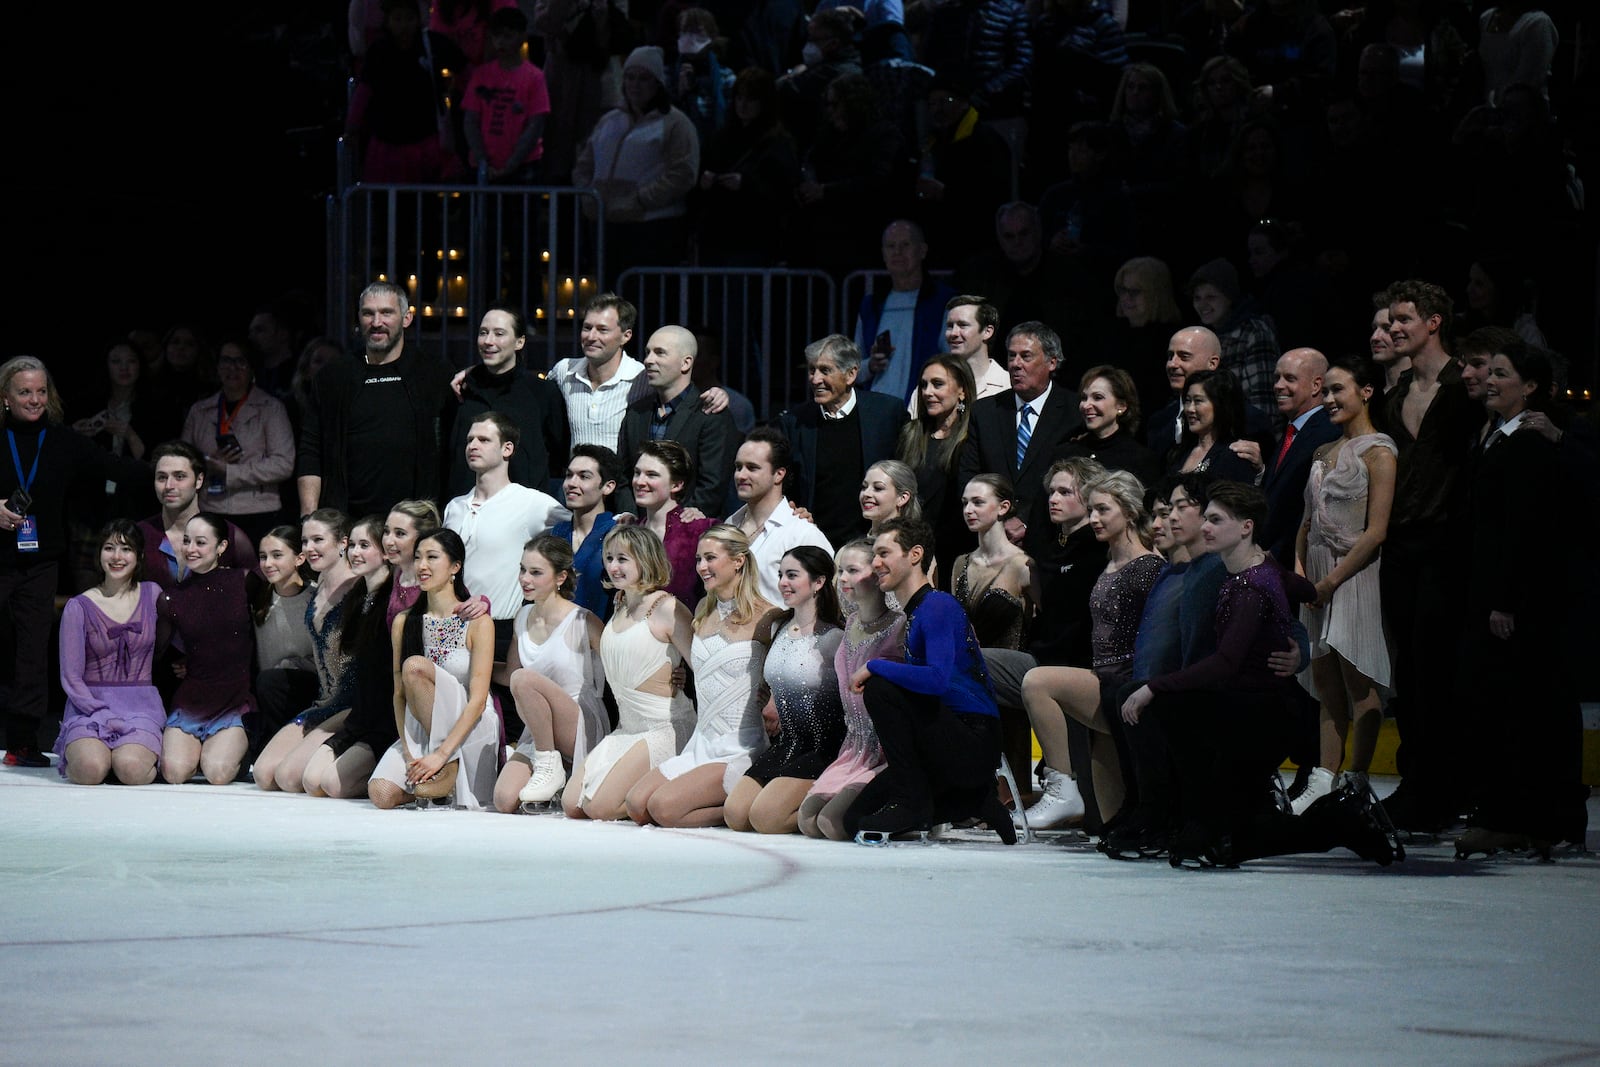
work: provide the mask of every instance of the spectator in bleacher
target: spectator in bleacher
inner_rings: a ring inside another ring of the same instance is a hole
[[[71,428],[111,454],[141,461],[153,445],[168,438],[160,436],[170,423],[169,402],[149,381],[131,344],[119,341],[106,354],[106,381],[103,386],[85,388],[87,404],[77,411]],[[97,580],[99,551],[97,528],[113,518],[143,514],[149,510],[151,499],[148,478],[105,482],[102,492],[83,498],[73,518],[75,552],[76,587],[85,588]]]
[[[681,504],[709,516],[721,515],[732,471],[735,433],[731,413],[726,409],[710,414],[701,407],[701,391],[691,380],[698,349],[694,334],[680,326],[664,326],[654,332],[646,343],[643,364],[651,395],[630,405],[622,418],[616,449],[625,469],[631,468],[644,443],[668,440],[679,443],[693,459],[693,481],[681,487]],[[634,503],[631,485],[618,487],[616,501],[617,511],[634,511]]]
[[[470,71],[462,104],[464,135],[469,148],[468,163],[474,170],[485,168],[488,181],[516,184],[538,184],[542,181],[543,133],[551,107],[545,72],[522,56],[523,45],[528,41],[528,18],[518,7],[506,7],[495,10],[489,17],[489,42],[493,56]]]
[[[1009,159],[1011,150],[1003,137],[984,121],[971,101],[971,84],[955,74],[938,73],[929,84],[925,100],[928,119],[928,133],[921,146],[921,168],[916,187],[918,220],[930,235],[934,267],[952,268],[989,247],[991,218],[1006,198],[1010,187]]]
[[[861,364],[861,351],[850,339],[836,333],[809,344],[805,351],[811,400],[783,413],[778,426],[792,445],[794,459],[788,486],[792,499],[810,511],[817,526],[831,543],[845,544],[865,531],[857,500],[863,475],[877,461],[894,457],[899,434],[908,417],[904,397],[864,391],[855,387]]]
[[[1438,123],[1433,117],[1421,87],[1409,84],[1402,78],[1402,53],[1397,47],[1385,42],[1372,42],[1361,48],[1357,62],[1354,83],[1356,99],[1365,117],[1385,136],[1401,135],[1408,131],[1427,130],[1427,135],[1437,139]]]
[[[871,236],[900,214],[911,197],[917,163],[894,124],[882,118],[872,83],[861,73],[849,73],[829,82],[823,100],[823,114],[815,139],[803,155],[801,180],[794,192],[799,209],[793,220],[796,261],[828,271],[838,279],[872,261],[875,245]]]
[[[1021,118],[1026,102],[1028,80],[1033,62],[1033,45],[1027,5],[1020,0],[957,0],[945,3],[914,0],[907,7],[907,28],[918,41],[918,60],[941,75],[958,77],[972,86],[971,101],[987,121]]]
[[[858,33],[859,43],[863,64],[869,65],[886,59],[915,60],[914,49],[905,29],[905,10],[901,0],[817,0],[812,14],[840,8],[853,8],[861,12],[865,21]]]
[[[826,101],[828,86],[841,76],[861,73],[862,67],[854,39],[854,21],[851,14],[842,10],[817,11],[807,22],[803,61],[799,66],[786,70],[776,81],[781,121],[796,139],[803,153],[809,150],[820,131],[825,130],[831,121]]]
[[[681,11],[676,28],[674,48],[667,50],[667,67],[670,72],[669,85],[674,104],[688,116],[694,125],[702,149],[722,129],[728,118],[735,71],[725,63],[720,51],[726,43],[711,12],[703,7],[686,7]]]
[[[1536,299],[1532,278],[1508,258],[1489,254],[1480,254],[1469,264],[1464,291],[1467,306],[1457,319],[1457,334],[1462,337],[1481,326],[1509,327],[1525,342],[1537,348],[1547,348],[1547,340],[1532,310]]]
[[[181,430],[183,417],[194,402],[214,389],[217,383],[214,352],[197,328],[185,323],[179,323],[170,328],[162,339],[160,355],[147,367],[149,383],[168,399],[170,424],[166,436],[158,436],[154,440],[165,440],[176,436]]]
[[[382,0],[388,33],[369,47],[346,117],[346,136],[355,144],[359,159],[357,171],[363,181],[405,183],[439,181],[455,171],[457,162],[447,147],[449,129],[439,68],[425,41],[416,0]]]
[[[260,354],[248,340],[223,340],[218,349],[218,371],[222,389],[215,395],[198,401],[188,410],[182,437],[204,455],[206,467],[204,495],[205,509],[225,516],[244,531],[252,545],[283,519],[282,488],[294,471],[296,449],[292,427],[285,404],[254,382]]]
[[[1170,268],[1164,260],[1141,255],[1127,261],[1117,271],[1113,286],[1117,302],[1116,321],[1109,331],[1106,349],[1107,362],[1123,369],[1132,375],[1142,410],[1147,413],[1159,410],[1170,401],[1170,388],[1166,368],[1168,342],[1183,318],[1176,299]]]
[[[1512,85],[1526,85],[1547,98],[1552,65],[1560,40],[1555,22],[1536,0],[1507,0],[1484,9],[1479,17],[1478,55],[1481,62],[1484,101],[1491,105],[1500,105],[1503,92]]]
[[[491,44],[493,15],[498,10],[516,7],[516,0],[433,0],[428,29],[440,61],[451,70],[458,84],[464,84],[471,71],[494,58]]]
[[[295,429],[297,442],[306,411],[310,405],[316,376],[327,363],[348,357],[347,353],[340,343],[328,337],[320,335],[309,340],[298,358],[296,368],[291,383],[291,401],[288,406],[291,422]]]
[[[381,280],[364,288],[359,301],[359,320],[364,349],[363,362],[343,358],[328,363],[316,379],[312,408],[307,414],[299,443],[297,475],[300,512],[305,515],[323,506],[344,507],[357,514],[385,513],[396,500],[437,497],[442,486],[446,407],[454,401],[446,363],[404,343],[414,312],[404,288]]]
[[[580,150],[571,178],[576,186],[595,186],[605,207],[607,269],[614,278],[633,266],[674,266],[683,262],[688,245],[687,199],[699,176],[700,144],[691,120],[671,103],[661,48],[643,45],[631,51],[623,67],[623,104],[603,115]]]
[[[545,172],[547,176],[570,175],[580,147],[585,143],[602,113],[617,102],[619,63],[634,44],[634,31],[624,11],[612,0],[536,0],[532,15],[534,29],[544,37],[544,67],[550,92],[552,109],[545,135]]]
[[[782,259],[787,240],[787,218],[794,205],[794,191],[799,178],[799,159],[794,141],[779,119],[774,76],[768,71],[750,66],[739,73],[733,84],[728,122],[703,146],[697,224],[701,262],[713,266],[766,267]]]
[[[1259,92],[1277,112],[1304,113],[1318,105],[1337,72],[1337,38],[1329,21],[1318,10],[1316,0],[1257,0],[1247,6],[1227,42],[1226,51],[1242,60],[1256,78]]]
[[[1116,172],[1121,175],[1132,202],[1141,248],[1147,248],[1167,239],[1170,222],[1177,217],[1177,195],[1185,185],[1188,150],[1188,130],[1180,120],[1180,112],[1170,84],[1160,68],[1142,61],[1125,66],[1108,118],[1116,135]]]
[[[1221,257],[1237,263],[1245,258],[1248,228],[1261,219],[1304,218],[1314,214],[1304,195],[1305,184],[1289,177],[1289,164],[1298,159],[1286,148],[1279,125],[1263,119],[1247,121],[1230,147],[1229,157],[1221,174],[1208,185],[1200,187],[1199,200],[1191,205],[1197,246],[1220,251]]]
[[[1016,491],[1017,505],[1006,525],[1008,535],[1038,559],[1054,534],[1050,523],[1044,476],[1065,445],[1083,426],[1076,390],[1053,380],[1063,358],[1060,337],[1046,324],[1035,321],[1014,326],[1007,338],[1008,364],[1012,389],[973,403],[969,433],[959,466],[961,485],[981,472],[1006,474]]]
[[[1194,84],[1190,130],[1190,169],[1194,176],[1206,181],[1220,177],[1225,169],[1233,146],[1246,121],[1259,110],[1249,70],[1236,58],[1225,55],[1213,55],[1202,64]]]
[[[255,387],[264,389],[287,406],[291,401],[292,379],[296,366],[298,336],[287,302],[272,302],[258,307],[250,319],[247,328],[247,335],[259,355],[256,365]]]
[[[1329,309],[1335,306],[1335,294],[1328,277],[1317,264],[1310,261],[1306,252],[1307,238],[1299,222],[1264,218],[1250,226],[1247,239],[1247,262],[1253,278],[1252,299],[1263,318],[1270,320],[1281,343],[1298,347],[1331,347],[1340,338],[1340,331],[1329,323]]]
[[[948,285],[924,271],[929,246],[921,227],[903,218],[890,223],[882,233],[882,261],[889,276],[889,291],[883,292],[875,287],[863,299],[856,321],[855,346],[867,356],[858,380],[873,392],[898,398],[908,404],[918,389],[923,363],[942,348],[946,302],[956,295]]]
[[[1031,32],[1033,59],[1029,80],[1035,109],[1049,106],[1052,120],[1031,123],[1025,151],[1025,195],[1033,196],[1066,176],[1067,161],[1060,135],[1061,127],[1078,120],[1103,118],[1110,109],[1121,70],[1129,62],[1124,29],[1105,0],[1043,0],[1034,6]]]
[[[1103,285],[1103,276],[1110,276],[1134,245],[1136,234],[1135,207],[1120,173],[1114,172],[1113,130],[1106,122],[1088,120],[1073,124],[1067,132],[1068,178],[1046,189],[1039,201],[1039,213],[1047,252],[1074,265],[1081,276]]]
[[[468,429],[477,418],[490,411],[497,411],[517,426],[521,436],[510,462],[511,481],[543,491],[564,468],[571,441],[567,404],[557,383],[534,372],[523,359],[527,337],[527,324],[522,312],[505,305],[493,305],[483,314],[476,343],[480,361],[461,378],[459,407],[455,411],[450,439],[451,461],[446,493],[454,497],[469,490],[475,479],[465,460],[465,447]]]
[[[808,17],[802,0],[754,0],[733,9],[738,16],[737,28],[725,15],[723,20],[731,37],[735,37],[738,43],[735,59],[738,64],[754,66],[776,75],[802,62],[802,53],[807,40]],[[872,4],[868,1],[869,17]]]
[[[1216,335],[1220,348],[1219,368],[1233,373],[1243,391],[1246,402],[1263,410],[1272,411],[1275,405],[1272,389],[1275,365],[1279,352],[1277,335],[1270,320],[1261,317],[1243,293],[1236,270],[1228,260],[1219,258],[1203,264],[1191,275],[1187,287],[1197,318]]]
[[[68,502],[106,481],[148,477],[140,463],[104,452],[64,425],[61,396],[43,362],[31,356],[17,356],[0,365],[0,400],[4,406],[4,426],[14,462],[0,461],[0,610],[8,610],[14,634],[11,686],[4,723],[6,766],[47,767],[38,730],[47,707],[48,654],[60,565],[69,548]]]
[[[1019,322],[1069,323],[1078,321],[1071,289],[1075,283],[1073,275],[1059,258],[1046,256],[1039,209],[1021,200],[1003,205],[995,215],[996,245],[961,266],[952,279],[952,285],[960,292],[985,293],[998,312],[997,333],[1005,334]]]

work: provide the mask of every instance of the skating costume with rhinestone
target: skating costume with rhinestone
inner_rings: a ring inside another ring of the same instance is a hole
[[[137,608],[125,622],[116,623],[84,593],[69,600],[63,611],[60,632],[60,677],[66,700],[55,749],[60,776],[67,778],[65,755],[68,744],[87,738],[97,739],[113,750],[124,744],[138,744],[160,756],[167,713],[152,680],[152,661],[157,638],[157,602],[162,590],[153,582],[139,583]]]
[[[357,671],[350,669],[351,660],[348,653],[339,646],[343,615],[343,596],[336,599],[324,614],[320,628],[316,621],[316,595],[306,598],[305,625],[311,636],[314,663],[319,683],[319,690],[316,703],[295,718],[293,722],[309,731],[334,715],[350,707],[355,698]]]
[[[425,729],[408,704],[405,716],[405,741],[414,759],[436,751],[444,743],[467,707],[471,669],[471,654],[465,641],[470,622],[455,615],[440,617],[422,615],[423,654],[434,664],[434,696],[430,729]],[[486,700],[484,710],[452,759],[460,763],[455,790],[456,805],[473,810],[492,806],[494,784],[499,771],[500,723],[492,702]],[[405,752],[398,740],[385,753],[371,777],[388,781],[407,793]]]
[[[963,557],[954,578],[952,592],[966,610],[981,647],[1020,650],[1025,647],[1028,631],[1028,605],[1024,599],[1008,591],[995,586],[993,579],[981,589],[973,591],[968,580],[969,557]]]
[[[695,726],[695,707],[683,693],[667,696],[641,691],[638,687],[656,677],[664,667],[676,667],[682,658],[672,644],[656,639],[649,626],[649,615],[619,631],[616,623],[627,619],[627,612],[618,609],[602,633],[601,654],[604,672],[618,707],[618,727],[599,741],[584,759],[581,803],[591,802],[609,770],[641,740],[646,744],[650,766],[655,768],[674,756],[688,739]],[[649,611],[657,610],[669,593],[658,593]]]
[[[1367,469],[1361,457],[1372,448],[1385,448],[1396,454],[1396,445],[1386,434],[1374,433],[1351,438],[1343,444],[1336,462],[1313,461],[1305,491],[1305,513],[1309,518],[1305,566],[1307,579],[1314,584],[1332,572],[1365,530],[1369,484]],[[1392,659],[1380,603],[1380,557],[1376,555],[1335,590],[1328,604],[1318,607],[1303,605],[1299,613],[1310,635],[1312,659],[1336,652],[1379,687],[1390,686]],[[1303,675],[1312,693],[1316,695],[1309,670]]]
[[[833,762],[824,769],[810,791],[811,795],[832,796],[849,787],[866,785],[884,768],[885,760],[874,726],[865,706],[863,695],[850,690],[850,677],[870,660],[896,659],[903,656],[906,620],[901,612],[887,611],[874,622],[874,629],[864,630],[853,615],[835,655],[834,665],[846,728],[845,737]]]
[[[203,574],[191,573],[160,597],[158,611],[163,624],[170,626],[174,642],[186,655],[186,673],[174,694],[167,724],[203,741],[229,727],[241,726],[243,715],[256,709],[250,676],[254,650],[254,627],[248,604],[245,570],[221,566]]]
[[[754,639],[730,643],[718,630],[707,636],[694,635],[692,660],[697,698],[695,730],[681,753],[662,763],[658,770],[669,780],[709,763],[725,764],[723,787],[728,793],[750,767],[754,756],[764,750],[768,742],[762,718],[762,673],[767,647]]]
[[[778,714],[779,731],[766,750],[754,759],[747,775],[764,785],[776,778],[815,779],[837,756],[847,731],[835,668],[835,655],[843,637],[838,628],[818,623],[818,632],[808,635],[795,634],[786,624],[767,651],[763,672]]]
[[[580,714],[572,761],[575,767],[609,730],[609,718],[602,700],[604,673],[599,654],[590,646],[589,620],[594,617],[585,608],[577,607],[564,618],[542,643],[535,643],[529,635],[528,624],[534,605],[528,603],[517,614],[514,624],[520,666],[553,681],[579,706]],[[526,731],[517,751],[531,761],[537,749]]]

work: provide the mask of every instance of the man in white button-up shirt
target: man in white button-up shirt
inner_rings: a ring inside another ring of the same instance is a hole
[[[778,588],[778,570],[783,556],[793,548],[805,544],[813,545],[833,555],[835,550],[817,525],[798,517],[784,496],[784,482],[790,461],[789,443],[782,433],[773,427],[759,426],[751,431],[737,451],[734,466],[735,490],[743,504],[726,521],[742,530],[750,540],[762,596],[772,603],[781,606],[782,600]]]
[[[646,399],[652,394],[641,363],[623,352],[633,335],[638,313],[632,304],[611,292],[598,295],[584,310],[580,337],[581,355],[560,361],[550,374],[566,398],[573,444],[597,444],[616,451],[621,424],[629,404]]]

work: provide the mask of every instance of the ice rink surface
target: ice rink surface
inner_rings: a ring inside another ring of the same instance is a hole
[[[0,949],[7,1027],[0,1063],[33,1064],[783,1064],[1600,1065],[1600,859],[1455,861],[1449,842],[1412,846],[1405,862],[1384,870],[1342,852],[1248,864],[1243,870],[1194,872],[1107,860],[1081,842],[911,844],[880,848],[714,831],[675,831],[463,812],[377,811],[367,804],[261,793],[249,784],[74,788],[49,771],[0,770]]]

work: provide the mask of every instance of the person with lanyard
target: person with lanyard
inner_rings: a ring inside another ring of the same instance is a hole
[[[42,360],[20,355],[0,365],[0,394],[7,445],[6,459],[0,462],[0,609],[8,610],[14,631],[13,678],[5,718],[5,765],[40,768],[50,765],[39,744],[39,725],[46,709],[49,645],[60,566],[68,547],[66,511],[69,497],[81,497],[85,487],[101,485],[106,481],[149,477],[143,463],[114,456],[95,447],[89,439],[65,427],[62,400]]]
[[[293,472],[295,453],[294,435],[286,406],[266,389],[257,387],[256,372],[261,357],[252,342],[230,339],[219,345],[217,367],[221,387],[219,393],[196,402],[188,411],[182,437],[205,455],[205,497],[207,509],[226,516],[256,543],[280,521],[284,511],[280,488]]]

